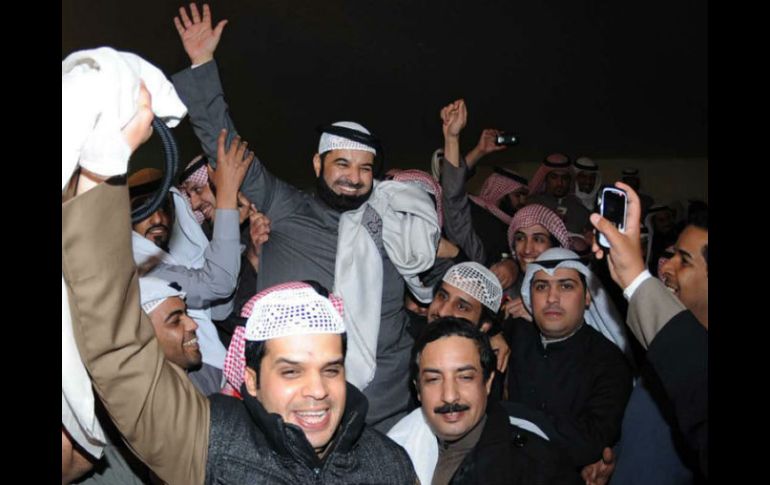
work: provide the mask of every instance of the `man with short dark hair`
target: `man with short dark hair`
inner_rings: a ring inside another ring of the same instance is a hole
[[[673,256],[661,266],[662,283],[651,276],[634,252],[638,246],[640,199],[628,186],[619,184],[629,195],[629,224],[625,236],[610,230],[598,219],[597,228],[606,231],[611,245],[613,275],[629,301],[629,324],[642,345],[649,349],[645,363],[641,368],[641,378],[633,390],[624,416],[621,438],[616,450],[617,456],[613,479],[622,484],[633,480],[664,485],[687,485],[702,482],[707,475],[708,433],[708,386],[707,382],[708,314],[708,219],[706,211],[691,220],[677,239]]]
[[[391,429],[388,435],[407,450],[422,484],[519,484],[572,483],[570,465],[563,452],[548,442],[545,432],[528,421],[511,416],[502,403],[488,399],[495,371],[495,358],[486,335],[465,319],[446,317],[434,321],[416,341],[410,369],[411,378],[417,390],[421,406]]]

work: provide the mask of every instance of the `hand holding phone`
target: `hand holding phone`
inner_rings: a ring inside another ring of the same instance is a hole
[[[495,138],[495,145],[500,146],[511,146],[517,143],[517,137],[511,133],[500,133]]]
[[[625,232],[627,213],[627,195],[624,190],[612,187],[605,187],[600,193],[598,200],[598,208],[601,215],[615,225],[621,233]],[[598,241],[601,246],[608,249],[610,248],[609,242],[602,233],[598,232]]]

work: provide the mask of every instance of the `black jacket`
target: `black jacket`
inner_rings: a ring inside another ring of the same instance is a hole
[[[611,446],[618,440],[624,410],[633,387],[630,368],[622,352],[601,334],[585,323],[570,339],[543,347],[538,329],[534,323],[517,318],[506,325],[511,352],[507,374],[508,399],[526,406],[550,422],[559,433],[551,439],[564,445],[571,457],[576,470],[599,460],[604,447]]]
[[[365,426],[365,418],[368,405],[365,397],[352,385],[348,384],[346,406],[338,431],[323,459],[319,459],[300,427],[285,423],[277,414],[268,413],[258,401],[243,390],[244,402],[230,396],[218,395],[211,397],[211,425],[206,472],[206,484],[280,484],[293,485],[318,484],[414,484],[417,479],[409,457],[403,449],[378,431]]]
[[[450,485],[473,484],[498,485],[514,485],[565,484],[580,483],[572,469],[571,463],[564,450],[535,434],[511,424],[508,414],[499,402],[493,399],[487,404],[487,420],[478,443],[464,459],[452,478]]]

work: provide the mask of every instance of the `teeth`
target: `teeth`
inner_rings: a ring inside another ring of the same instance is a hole
[[[314,424],[322,421],[325,416],[327,411],[323,411],[311,412],[296,412],[297,415],[304,421],[310,424]]]
[[[197,345],[198,343],[198,338],[193,338],[193,339],[189,341],[184,343],[183,346],[188,346]]]

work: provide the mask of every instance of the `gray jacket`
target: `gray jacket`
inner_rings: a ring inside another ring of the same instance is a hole
[[[272,175],[256,157],[248,170],[241,188],[245,196],[271,219],[270,239],[263,245],[256,291],[260,291],[271,286],[293,280],[315,280],[327,288],[333,288],[340,214],[311,194],[306,193]],[[383,286],[381,306],[381,319],[377,345],[377,370],[373,379],[363,392],[369,401],[367,423],[384,432],[406,414],[410,404],[408,377],[408,360],[413,341],[406,330],[408,318],[403,308],[404,280],[388,257],[383,253]],[[190,121],[209,159],[216,159],[217,138],[222,128],[227,128],[229,138],[237,134],[223,92],[216,62],[211,61],[193,69],[186,69],[171,76],[178,94],[189,110]]]

